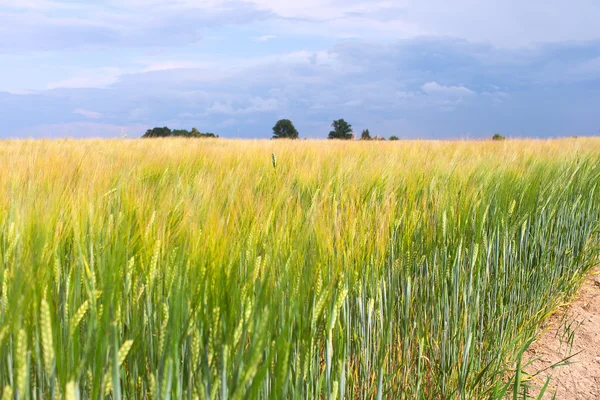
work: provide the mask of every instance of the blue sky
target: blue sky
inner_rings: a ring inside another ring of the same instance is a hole
[[[292,118],[302,137],[326,137],[332,119],[345,118],[358,131],[368,127],[372,134],[408,138],[479,138],[498,132],[512,136],[600,135],[600,7],[596,0],[546,1],[432,0],[307,0],[300,2],[273,0],[0,0],[0,137],[139,137],[148,127],[196,128],[226,137],[270,137],[272,127],[279,118]]]

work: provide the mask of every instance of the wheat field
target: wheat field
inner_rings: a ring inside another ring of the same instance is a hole
[[[473,399],[524,398],[532,382],[519,357],[535,337],[541,322],[573,295],[598,256],[600,139],[581,139],[432,142],[252,141],[180,139],[0,141],[0,387],[3,399]]]

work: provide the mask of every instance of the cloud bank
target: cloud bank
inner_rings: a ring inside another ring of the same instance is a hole
[[[168,125],[217,132],[223,136],[270,137],[270,129],[278,118],[292,118],[304,137],[325,137],[332,119],[347,118],[357,130],[367,128],[375,135],[430,138],[483,137],[497,131],[510,135],[541,136],[596,134],[600,128],[597,106],[600,99],[600,24],[596,24],[600,11],[593,1],[577,0],[567,4],[557,1],[504,2],[456,0],[451,6],[441,0],[421,1],[308,0],[300,4],[267,0],[232,1],[210,0],[135,0],[94,2],[30,0],[17,3],[0,0],[0,116],[6,126],[0,137],[79,136],[140,136],[148,127]]]

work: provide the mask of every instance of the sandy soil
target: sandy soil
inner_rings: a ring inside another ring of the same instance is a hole
[[[533,344],[524,356],[524,360],[532,363],[525,368],[526,372],[533,375],[557,363],[574,354],[574,356],[568,360],[569,364],[549,369],[534,377],[531,383],[540,387],[544,385],[548,376],[552,377],[549,387],[545,394],[544,399],[551,399],[556,395],[556,399],[565,400],[600,399],[600,270],[596,270],[586,281],[575,301],[550,318],[541,337]]]

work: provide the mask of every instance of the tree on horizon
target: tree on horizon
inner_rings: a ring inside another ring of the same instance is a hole
[[[144,138],[168,137],[172,136],[172,131],[167,127],[155,127],[155,128],[147,130],[146,133],[141,137]]]
[[[148,129],[142,137],[143,138],[174,137],[202,138],[206,138],[209,137],[214,138],[218,138],[219,136],[212,133],[204,133],[200,132],[197,128],[193,128],[189,131],[185,129],[176,129],[172,131],[167,127],[156,127],[152,129]]]
[[[299,135],[297,130],[289,119],[280,119],[273,128],[273,135],[272,139],[298,139]]]
[[[334,130],[329,132],[328,139],[336,139],[349,140],[354,137],[352,128],[351,124],[347,123],[343,118],[338,120],[334,120],[331,126],[332,126]]]

